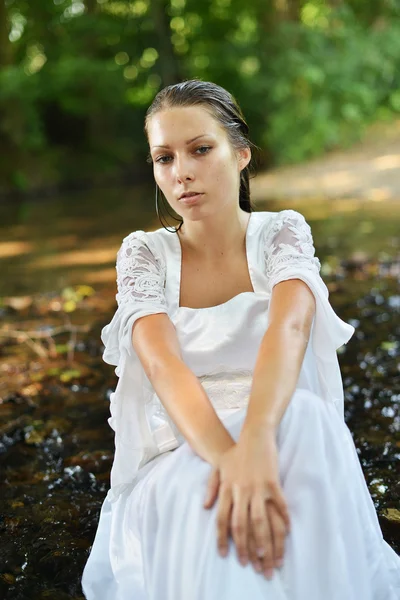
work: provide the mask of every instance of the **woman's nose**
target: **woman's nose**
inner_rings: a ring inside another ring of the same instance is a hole
[[[192,180],[194,177],[193,172],[187,160],[183,159],[176,159],[175,164],[176,172],[176,176],[178,180],[179,181],[183,181]]]

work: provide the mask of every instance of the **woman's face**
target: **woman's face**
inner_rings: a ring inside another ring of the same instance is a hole
[[[222,208],[232,204],[238,206],[240,178],[240,171],[248,164],[251,155],[249,147],[235,153],[223,128],[215,118],[202,106],[168,108],[153,115],[148,122],[148,135],[155,181],[176,213],[185,218],[196,220],[205,216],[210,216]],[[199,192],[198,196],[185,200],[180,197],[184,192]]]

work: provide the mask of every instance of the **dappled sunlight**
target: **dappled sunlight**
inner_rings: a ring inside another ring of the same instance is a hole
[[[31,267],[35,269],[42,269],[54,267],[60,267],[84,265],[95,265],[111,263],[116,261],[116,253],[118,248],[113,247],[108,249],[97,249],[88,247],[82,248],[84,249],[63,252],[56,255],[39,256],[31,262]]]
[[[400,168],[400,153],[396,154],[391,154],[378,157],[371,162],[376,170],[386,170]]]
[[[391,191],[390,189],[386,187],[387,188],[372,188],[372,189],[368,191],[368,197],[373,201],[382,201],[389,200],[391,197]]]
[[[116,280],[116,268],[110,268],[108,269],[103,269],[89,272],[85,276],[85,282],[91,285],[104,284],[108,284],[112,282],[115,284]]]
[[[331,213],[353,213],[359,211],[363,204],[363,202],[358,199],[350,198],[345,200],[336,199],[334,204],[331,208]]]
[[[135,199],[142,198],[145,206],[152,190],[133,187],[112,194],[109,190],[88,194],[53,198],[50,213],[48,205],[35,205],[31,213],[31,218],[22,224],[13,223],[0,229],[0,239],[7,240],[0,243],[0,297],[23,297],[39,292],[46,293],[60,290],[67,286],[88,284],[98,289],[105,287],[116,292],[116,257],[123,238],[132,231],[139,230],[152,231],[162,226],[152,210],[141,211],[140,203]],[[299,178],[303,191],[297,195],[287,193],[283,199],[280,195],[277,179],[273,186],[274,200],[266,199],[264,186],[260,199],[254,202],[256,210],[277,211],[288,208],[299,210],[311,224],[318,254],[324,264],[325,273],[334,267],[328,265],[329,256],[335,254],[338,260],[354,260],[359,263],[359,255],[370,261],[382,255],[391,258],[388,268],[392,274],[398,250],[398,224],[400,220],[400,203],[390,199],[385,185],[365,188],[365,196],[351,194],[329,201],[323,192],[316,193],[316,184],[312,187],[313,193],[306,191],[318,179],[308,173],[309,165],[295,168],[304,173]],[[333,172],[329,184],[335,188],[335,174],[344,186],[347,173],[342,162],[338,175]],[[291,178],[287,167],[284,176],[276,171],[273,177],[286,180]],[[177,225],[173,218],[168,218],[169,226]],[[371,236],[371,224],[376,228]]]
[[[29,242],[19,241],[9,241],[5,242],[0,242],[0,259],[4,259],[16,256],[23,255],[27,254],[32,252],[33,248],[33,244]]]
[[[326,173],[321,175],[320,182],[321,186],[324,190],[328,188],[335,189],[338,194],[342,194],[348,190],[352,190],[358,186],[359,180],[359,176],[355,173],[349,170],[347,171],[342,170],[331,173]]]
[[[75,247],[79,244],[79,238],[76,234],[72,234],[61,235],[51,238],[48,241],[49,245],[56,249],[69,249]]]
[[[140,184],[132,187],[107,188],[54,196],[50,202],[27,202],[20,206],[0,207],[0,297],[28,296],[34,293],[52,293],[69,286],[86,284],[112,288],[116,281],[116,257],[123,238],[133,231],[140,229],[151,231],[161,226],[153,209],[153,186]]]

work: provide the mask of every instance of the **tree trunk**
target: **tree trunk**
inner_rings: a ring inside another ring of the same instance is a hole
[[[7,9],[5,5],[5,0],[0,0],[0,68],[7,66],[12,64],[12,45],[9,39],[9,30]]]
[[[10,177],[12,173],[19,169],[22,149],[17,146],[14,140],[14,132],[20,130],[20,125],[23,120],[18,103],[11,98],[6,97],[0,104],[1,119],[0,120],[0,154],[2,158],[0,162],[0,179],[5,187],[12,185]],[[9,29],[8,12],[5,4],[5,0],[0,0],[0,70],[5,70],[13,64],[13,50],[12,45],[9,39]]]
[[[287,12],[288,20],[296,22],[299,22],[301,19],[301,11],[303,3],[303,0],[287,0]]]
[[[169,18],[167,14],[167,9],[169,5],[169,0],[151,0],[151,12],[154,22],[154,28],[158,41],[157,48],[159,55],[160,74],[163,86],[171,85],[176,83],[181,80],[180,71],[178,60],[174,52],[173,46],[170,37],[170,33]]]
[[[276,15],[277,20],[281,22],[284,21],[288,21],[299,22],[301,18],[301,10],[305,0],[274,0],[274,11]]]
[[[95,14],[97,11],[98,6],[97,1],[98,0],[85,0],[86,7],[87,9],[87,13],[91,15]]]

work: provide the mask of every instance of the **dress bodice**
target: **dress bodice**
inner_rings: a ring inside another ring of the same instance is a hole
[[[204,308],[194,308],[179,306],[182,264],[182,252],[179,236],[173,235],[171,247],[172,251],[167,278],[166,292],[173,310],[171,318],[176,329],[184,361],[199,377],[203,376],[202,382],[207,381],[206,376],[231,371],[247,371],[250,375],[253,370],[260,341],[267,327],[267,311],[270,294],[257,276],[257,261],[254,231],[260,222],[260,213],[251,213],[246,230],[245,241],[247,264],[253,291],[239,293],[224,303]]]

